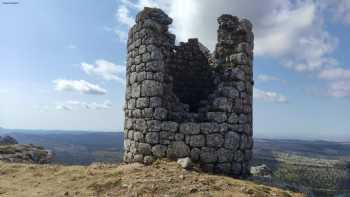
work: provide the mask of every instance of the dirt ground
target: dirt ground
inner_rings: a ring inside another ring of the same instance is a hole
[[[248,181],[240,180],[225,176],[213,175],[193,170],[189,171],[180,168],[175,162],[163,161],[158,161],[150,166],[146,166],[139,164],[125,164],[117,165],[95,164],[88,166],[35,165],[27,164],[13,164],[0,162],[0,197],[59,197],[64,196],[71,197],[88,197],[92,196],[101,197],[127,196],[131,197],[142,196],[178,197],[182,196],[229,197],[246,197],[250,196],[257,197],[302,197],[304,195],[271,187],[261,185]]]

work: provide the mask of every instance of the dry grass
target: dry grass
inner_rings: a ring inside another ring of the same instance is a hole
[[[63,196],[81,197],[96,196],[107,197],[118,196],[162,196],[166,197],[195,196],[245,197],[249,196],[262,197],[268,197],[272,196],[281,197],[303,197],[303,195],[281,190],[276,188],[260,185],[247,181],[239,180],[224,176],[212,175],[195,171],[188,171],[181,169],[175,162],[159,161],[151,166],[144,166],[140,164],[116,165],[111,165],[97,164],[86,167],[82,166],[37,165],[0,163],[0,196],[19,197],[45,197],[50,196],[54,197]]]

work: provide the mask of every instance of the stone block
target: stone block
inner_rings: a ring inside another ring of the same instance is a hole
[[[180,132],[185,134],[186,135],[195,134],[199,134],[200,132],[200,124],[191,122],[186,122],[188,123],[184,123],[180,124],[179,130]]]
[[[167,146],[163,145],[156,145],[152,147],[152,154],[157,157],[160,158],[164,157],[166,156]]]
[[[234,132],[228,132],[225,134],[224,147],[231,150],[236,150],[240,145],[240,135]]]
[[[205,146],[205,139],[204,135],[191,135],[190,138],[189,145],[192,147],[201,147]]]
[[[224,141],[224,139],[222,135],[220,134],[209,134],[208,136],[207,134],[206,141],[207,146],[212,147],[221,147],[223,145]]]
[[[145,97],[141,97],[143,98],[138,98],[136,101],[136,107],[139,108],[147,108],[149,105],[149,98]]]
[[[146,143],[138,143],[137,146],[137,152],[144,155],[150,155],[151,153],[151,145],[150,145]]]
[[[201,148],[200,157],[200,161],[203,163],[214,163],[216,162],[218,158],[217,157],[217,153],[215,149],[213,148],[203,147]]]
[[[167,122],[163,122],[162,121],[161,128],[163,131],[176,132],[178,128],[178,123],[173,121],[165,121]]]
[[[163,93],[163,86],[160,82],[152,80],[144,80],[142,83],[140,91],[141,92],[141,96],[161,96]]]
[[[149,143],[150,144],[158,144],[159,142],[159,132],[148,132],[147,134],[146,132],[145,138],[145,142]]]
[[[190,155],[190,150],[188,146],[182,141],[173,141],[175,142],[171,142],[169,146],[168,145],[167,156],[170,158],[181,158],[186,157]]]
[[[225,112],[207,112],[207,117],[209,121],[213,121],[215,122],[222,123],[222,122],[226,121],[227,117]]]

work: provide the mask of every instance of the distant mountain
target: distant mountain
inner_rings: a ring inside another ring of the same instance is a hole
[[[38,130],[40,131],[32,130],[7,130],[3,133],[9,134],[15,138],[21,144],[33,144],[41,146],[54,152],[55,156],[53,162],[68,165],[88,165],[94,162],[102,162],[117,163],[121,162],[123,154],[123,134],[120,132],[94,132],[72,131],[50,131]]]
[[[270,139],[254,138],[254,150],[253,165],[266,164],[273,169],[273,179],[291,183],[300,184],[312,189],[318,196],[333,196],[340,193],[350,193],[350,143],[342,142],[297,140],[283,139]],[[17,139],[19,143],[40,145],[53,151],[55,155],[53,163],[57,163],[69,165],[88,165],[94,162],[117,163],[121,163],[123,156],[123,132],[93,132],[75,131],[13,130],[3,129],[5,133],[9,134]]]

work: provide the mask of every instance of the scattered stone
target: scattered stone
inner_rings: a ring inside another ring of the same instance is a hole
[[[191,169],[193,166],[193,164],[190,158],[188,157],[184,158],[181,158],[177,160],[177,162],[182,168],[187,169]]]
[[[250,173],[254,176],[272,176],[272,171],[266,164],[262,164],[260,165],[251,167],[250,169]]]

